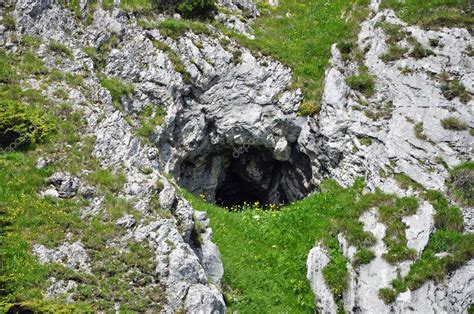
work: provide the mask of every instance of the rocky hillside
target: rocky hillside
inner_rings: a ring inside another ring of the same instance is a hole
[[[1,238],[0,308],[6,312],[183,312],[190,313],[261,312],[454,313],[472,313],[474,294],[474,165],[472,161],[474,72],[473,8],[462,0],[436,4],[387,1],[311,2],[219,0],[203,18],[185,8],[156,7],[150,1],[83,1],[59,2],[24,0],[0,3],[0,214]]]

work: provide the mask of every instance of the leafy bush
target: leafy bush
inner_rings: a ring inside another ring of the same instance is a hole
[[[443,128],[450,130],[460,131],[465,130],[467,130],[468,126],[466,123],[457,118],[452,116],[445,119],[441,120],[441,125],[442,123]]]
[[[51,119],[41,111],[34,106],[27,105],[19,101],[3,99],[0,99],[0,147],[6,147],[13,144],[16,147],[23,147],[27,145],[37,143],[45,140],[49,134],[53,131],[54,127]]]
[[[214,1],[215,0],[188,0],[183,2],[177,6],[177,11],[182,14],[186,16],[208,16],[211,12],[215,11],[216,7]]]
[[[346,78],[346,83],[353,89],[358,91],[362,93],[366,96],[369,97],[373,95],[375,91],[374,86],[375,85],[373,76],[369,75],[370,74],[362,73],[364,74],[357,75],[353,75]]]

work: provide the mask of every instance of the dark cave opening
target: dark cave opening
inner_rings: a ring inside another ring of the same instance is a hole
[[[208,154],[200,154],[198,158],[189,158],[183,161],[179,168],[178,183],[196,195],[204,195],[206,199],[221,206],[230,207],[258,202],[263,208],[270,204],[281,205],[305,197],[312,189],[312,173],[309,158],[295,149],[291,149],[291,154],[287,160],[277,160],[273,154],[273,150],[263,147],[246,147],[246,149],[235,149],[223,148]]]

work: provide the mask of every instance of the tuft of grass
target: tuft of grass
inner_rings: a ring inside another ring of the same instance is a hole
[[[410,56],[416,59],[421,59],[429,56],[434,55],[434,52],[429,49],[424,48],[420,43],[416,43],[411,53],[410,52]]]
[[[107,169],[98,169],[87,176],[87,179],[92,185],[97,186],[100,191],[103,192],[117,193],[121,190],[126,182],[126,176],[121,172],[113,172]]]
[[[398,173],[393,176],[395,180],[400,187],[401,188],[407,190],[411,188],[415,191],[423,191],[425,190],[423,186],[419,183],[415,181],[405,174],[403,173]]]
[[[359,75],[353,75],[346,78],[346,83],[347,83],[349,87],[360,92],[366,96],[366,97],[370,97],[374,95],[375,91],[375,87],[374,77],[368,74],[364,73],[363,73]]]
[[[472,98],[471,94],[467,90],[463,84],[456,78],[449,80],[449,76],[446,72],[442,72],[440,76],[441,84],[441,90],[443,94],[446,99],[451,100],[459,96],[459,100],[466,105]]]
[[[444,129],[446,129],[456,131],[461,131],[466,130],[468,129],[468,125],[463,121],[458,118],[452,116],[441,120],[441,124]]]
[[[137,130],[137,134],[143,138],[149,140],[154,131],[156,127],[162,124],[164,120],[164,117],[166,113],[163,107],[150,104],[143,109],[138,118],[138,121],[140,125],[139,129]]]
[[[359,140],[360,144],[365,146],[369,146],[371,145],[373,141],[371,140],[373,139],[367,136],[363,136],[359,138]]]
[[[384,54],[380,56],[380,59],[385,62],[390,62],[395,61],[401,59],[408,50],[409,49],[403,48],[401,47],[396,44],[391,44],[388,49],[387,53]]]
[[[134,86],[130,84],[124,82],[117,78],[108,78],[103,76],[100,79],[101,86],[109,91],[111,95],[113,104],[117,106],[120,104],[122,97],[132,94],[134,91]]]
[[[469,161],[460,164],[450,170],[450,177],[448,181],[448,190],[450,195],[457,201],[461,204],[467,206],[474,206],[474,162]]]
[[[25,47],[37,49],[40,45],[41,43],[41,39],[37,37],[29,35],[25,35],[21,38],[21,42]]]
[[[320,112],[321,108],[321,106],[319,103],[312,101],[303,101],[298,110],[298,115],[305,116],[312,116],[316,115]]]
[[[354,259],[353,263],[354,267],[357,267],[361,265],[368,264],[375,258],[375,253],[371,250],[367,248],[362,248],[358,250],[354,257]]]
[[[71,50],[65,45],[53,40],[52,39],[49,43],[49,47],[50,51],[56,53],[61,54],[71,59],[73,58],[73,54]]]
[[[394,108],[393,103],[392,101],[389,101],[383,104],[376,104],[375,108],[369,109],[364,110],[364,113],[366,116],[374,121],[377,121],[381,119],[391,119]]]
[[[6,12],[3,15],[3,19],[2,23],[6,30],[10,30],[11,31],[16,29],[16,21],[15,19],[10,13]]]
[[[181,19],[177,20],[177,19],[168,18],[160,22],[156,25],[160,32],[163,36],[172,38],[176,40],[180,37],[184,36],[185,32],[191,31],[198,35],[203,34],[211,35],[212,33],[207,24],[199,21],[190,20],[186,19]]]

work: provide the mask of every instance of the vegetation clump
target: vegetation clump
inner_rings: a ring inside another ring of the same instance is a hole
[[[116,78],[114,78],[100,77],[100,82],[103,88],[107,89],[110,93],[112,98],[112,101],[115,106],[117,106],[120,104],[122,97],[132,94],[134,91],[134,86],[130,84],[124,82]]]
[[[450,170],[450,177],[448,181],[448,189],[451,196],[462,205],[470,206],[474,206],[474,162],[468,161],[457,166]]]
[[[346,78],[346,82],[349,86],[351,88],[360,92],[366,96],[369,97],[373,96],[375,92],[375,85],[373,76],[370,75],[365,73],[363,73],[359,75],[353,75]]]
[[[53,40],[49,42],[49,49],[53,52],[57,53],[62,54],[71,59],[73,56],[72,51],[66,46],[65,45]]]
[[[466,130],[468,129],[468,125],[463,121],[458,118],[452,116],[441,120],[441,124],[444,129],[452,130],[457,131],[461,131]]]

